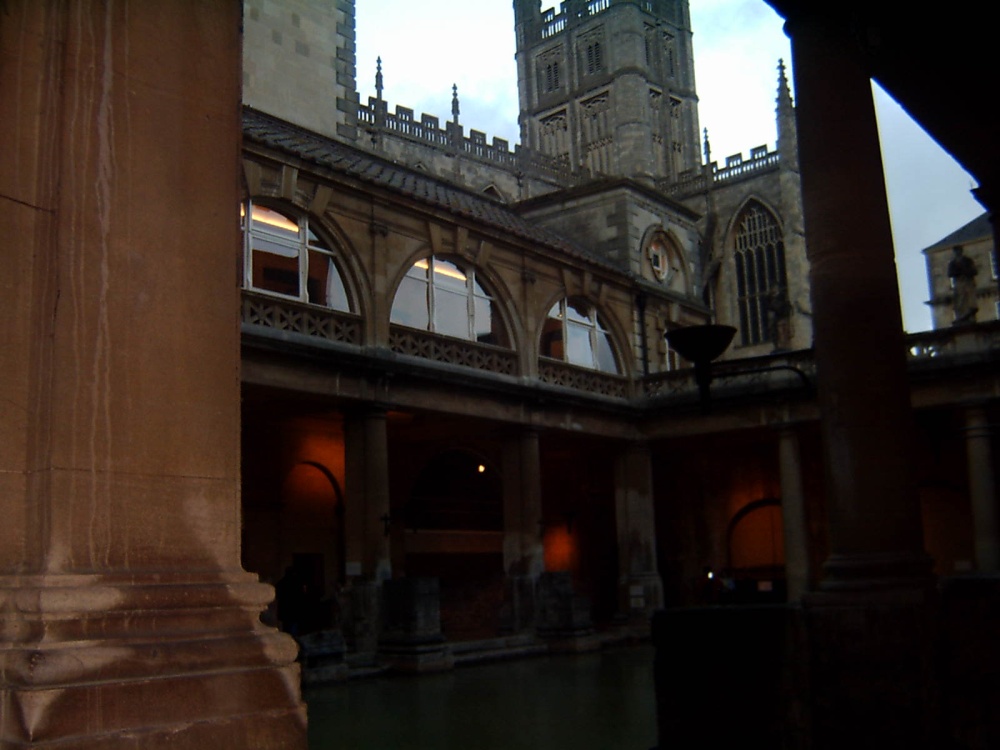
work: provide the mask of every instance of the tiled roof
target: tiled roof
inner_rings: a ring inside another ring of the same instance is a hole
[[[621,274],[621,269],[582,247],[544,228],[531,223],[504,205],[492,199],[417,170],[400,165],[341,142],[333,140],[249,108],[243,108],[243,132],[246,140],[282,151],[304,160],[433,206],[551,249],[555,249],[575,258],[581,258]]]
[[[991,223],[986,212],[979,216],[957,230],[925,249],[924,252],[942,247],[949,247],[990,237],[993,231]]]

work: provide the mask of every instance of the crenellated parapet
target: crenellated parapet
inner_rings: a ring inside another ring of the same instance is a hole
[[[368,102],[358,104],[358,125],[362,138],[367,137],[368,143],[361,143],[396,159],[462,182],[472,182],[473,189],[485,184],[510,183],[505,191],[507,199],[517,199],[571,185],[581,176],[573,173],[567,161],[538,153],[500,137],[489,138],[484,131],[466,128],[456,119],[442,122],[438,116],[422,113],[418,117],[412,108],[398,105],[391,109],[387,103],[378,97],[369,97]]]
[[[679,181],[660,180],[657,184],[657,188],[669,196],[682,197],[704,192],[719,186],[755,176],[777,169],[781,163],[780,151],[771,151],[763,145],[750,149],[749,158],[744,158],[742,153],[729,156],[722,167],[715,160],[700,172],[692,171],[682,175]]]

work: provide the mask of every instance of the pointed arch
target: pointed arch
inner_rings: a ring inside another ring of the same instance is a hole
[[[777,335],[777,319],[788,306],[788,290],[783,229],[776,213],[757,198],[748,198],[735,215],[729,231],[727,246],[731,249],[737,308],[737,325],[742,345],[747,346],[776,341]]]

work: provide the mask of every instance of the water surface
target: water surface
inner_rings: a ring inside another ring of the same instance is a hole
[[[653,649],[646,645],[579,655],[550,656],[459,668],[444,674],[382,677],[307,690],[310,750],[592,750],[648,750],[656,745],[655,706],[652,669]]]

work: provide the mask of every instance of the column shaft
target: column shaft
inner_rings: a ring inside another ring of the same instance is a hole
[[[645,616],[662,606],[662,583],[657,571],[655,515],[653,501],[652,471],[649,447],[644,443],[632,443],[617,456],[615,466],[615,494],[619,563],[620,613],[630,616]]]
[[[851,581],[894,580],[928,574],[930,564],[923,550],[921,521],[911,463],[912,423],[900,307],[879,142],[870,81],[850,36],[818,18],[789,21],[794,59],[802,187],[814,317],[815,347],[827,464],[830,557],[826,564],[825,587],[852,585]]]
[[[798,437],[792,429],[782,430],[779,436],[779,465],[784,533],[784,552],[786,576],[787,598],[789,602],[798,602],[809,586],[810,571],[808,545],[808,531]]]
[[[973,517],[974,551],[978,571],[994,573],[1000,571],[1000,526],[998,514],[990,430],[985,409],[973,408],[966,411],[966,441],[970,495]]]
[[[390,542],[386,527],[393,522],[390,516],[389,474],[386,415],[384,409],[372,408],[348,415],[345,421],[345,479],[348,575],[361,576],[364,581],[381,581],[391,577]]]

